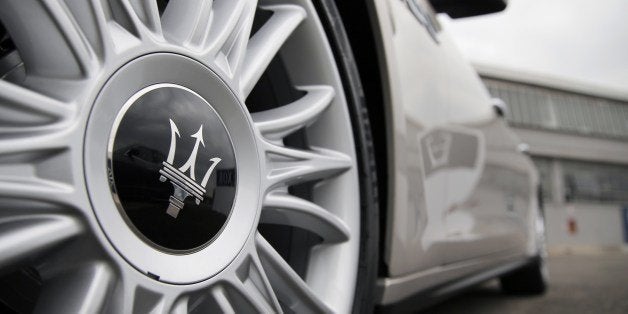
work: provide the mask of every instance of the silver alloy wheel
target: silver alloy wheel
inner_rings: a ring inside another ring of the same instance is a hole
[[[48,312],[210,312],[220,310],[224,312],[349,312],[352,306],[358,262],[360,214],[357,167],[351,123],[339,76],[330,48],[313,5],[307,0],[280,1],[224,0],[170,0],[161,15],[158,0],[3,0],[0,4],[0,20],[13,40],[23,64],[14,68],[0,80],[0,265],[5,271],[29,265],[37,271],[43,283],[36,309]],[[230,132],[238,164],[237,191],[232,211],[222,231],[206,246],[190,254],[172,254],[158,250],[138,239],[116,210],[106,166],[108,140],[117,114],[132,94],[155,84],[172,84],[185,87],[212,105]],[[276,55],[283,63],[292,84],[304,94],[297,101],[250,114],[245,104],[256,84]],[[305,229],[322,239],[309,251],[307,270],[301,277],[258,230],[259,223],[284,225]],[[300,129],[307,137],[308,148],[297,148],[286,145],[283,138]],[[305,199],[290,193],[289,186],[311,183],[311,197]],[[259,9],[273,13],[252,35],[254,16]]]

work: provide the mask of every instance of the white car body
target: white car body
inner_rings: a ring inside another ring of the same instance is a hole
[[[490,96],[475,71],[461,55],[445,31],[430,32],[412,12],[408,1],[390,0],[374,0],[372,4],[373,21],[378,29],[380,60],[386,60],[383,66],[387,125],[395,127],[387,130],[387,141],[391,144],[388,153],[389,192],[385,236],[385,261],[389,275],[378,281],[380,303],[386,305],[449,282],[490,270],[515,268],[540,252],[542,230],[535,223],[540,210],[536,197],[538,176],[531,160],[520,151],[520,140],[509,130],[505,121],[495,114]],[[427,1],[416,1],[413,5],[420,6],[432,23],[436,23],[433,11]]]

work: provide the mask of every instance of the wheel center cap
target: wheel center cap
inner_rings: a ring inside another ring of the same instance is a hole
[[[156,84],[143,89],[128,100],[116,118],[108,147],[109,169],[113,176],[113,182],[110,186],[115,196],[118,208],[131,227],[141,239],[159,249],[176,253],[184,253],[201,248],[209,243],[222,229],[231,211],[236,191],[236,164],[233,146],[225,125],[211,105],[196,93],[182,86],[171,84]]]
[[[172,53],[156,53],[142,56],[130,61],[111,74],[96,97],[87,122],[83,151],[85,179],[94,215],[90,220],[93,228],[111,257],[131,266],[151,279],[174,284],[193,284],[213,277],[226,268],[253,239],[260,213],[262,171],[256,135],[247,109],[229,84],[212,69],[188,57]]]

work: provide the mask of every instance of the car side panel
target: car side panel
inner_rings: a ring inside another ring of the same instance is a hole
[[[406,1],[396,0],[373,0],[373,6],[381,50],[386,86],[388,124],[392,127],[388,136],[392,146],[389,151],[389,192],[385,260],[391,277],[406,275],[435,267],[500,251],[518,251],[525,247],[528,199],[524,196],[530,191],[519,188],[530,179],[524,172],[513,168],[523,157],[515,151],[514,137],[501,139],[513,148],[509,153],[501,153],[494,143],[494,135],[508,129],[494,113],[490,104],[490,97],[473,69],[457,50],[444,32],[439,32],[433,37],[408,8]],[[516,216],[508,212],[506,202],[516,202]],[[509,183],[500,182],[498,178],[504,178]],[[416,1],[422,5],[428,6],[425,1]]]
[[[428,80],[423,83],[417,81],[417,76],[422,74],[436,76],[442,73],[435,68],[436,63],[422,62],[422,60],[443,58],[437,47],[431,44],[433,39],[410,12],[402,1],[392,1],[383,0],[374,2],[381,32],[381,44],[383,48],[385,67],[388,75],[387,82],[389,104],[387,104],[388,125],[392,127],[389,139],[392,148],[389,152],[389,197],[388,222],[385,258],[391,275],[396,276],[436,266],[442,264],[438,250],[432,243],[438,240],[438,231],[426,236],[428,208],[438,210],[436,204],[443,202],[446,181],[430,182],[429,186],[424,185],[421,161],[420,135],[428,129],[445,123],[447,114],[445,107],[435,107],[431,104],[439,102],[438,93],[433,92],[442,87],[437,83],[440,79]],[[436,229],[440,231],[439,220],[435,219],[429,223]],[[438,212],[434,212],[434,217],[438,217]]]

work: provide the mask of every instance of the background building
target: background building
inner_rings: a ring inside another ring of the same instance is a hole
[[[501,98],[508,106],[507,118],[520,138],[530,146],[530,152],[540,172],[544,194],[548,242],[551,247],[587,246],[604,247],[625,247],[625,218],[622,214],[622,206],[628,206],[628,93],[569,81],[511,71],[488,66],[475,65],[493,97]]]

